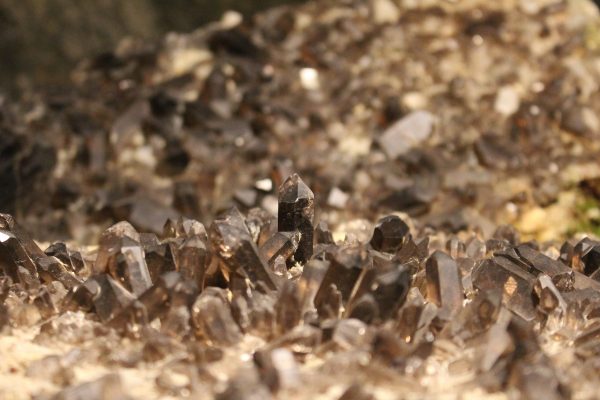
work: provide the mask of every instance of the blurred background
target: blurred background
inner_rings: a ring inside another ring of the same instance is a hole
[[[40,85],[58,85],[69,79],[69,73],[77,62],[83,58],[113,49],[121,38],[131,36],[148,39],[158,39],[168,31],[186,32],[219,18],[226,10],[236,10],[248,17],[257,11],[276,5],[297,2],[301,0],[91,0],[0,0],[0,87],[2,91],[15,92],[19,85],[29,84]]]

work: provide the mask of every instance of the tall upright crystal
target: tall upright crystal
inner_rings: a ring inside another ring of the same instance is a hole
[[[313,236],[314,228],[313,224],[314,216],[314,194],[310,189],[297,174],[293,174],[285,180],[279,189],[278,232],[290,232],[298,230],[301,234],[300,242],[294,256],[295,260],[301,263],[306,263],[311,257],[313,253]]]
[[[456,262],[448,255],[440,251],[435,251],[428,260],[426,264],[427,290],[428,296],[440,309],[439,316],[444,319],[448,319],[458,310],[462,307],[463,294],[459,271]]]

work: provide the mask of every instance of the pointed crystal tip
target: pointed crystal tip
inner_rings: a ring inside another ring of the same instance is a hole
[[[299,176],[298,174],[294,173],[287,178],[279,188],[279,201],[282,202],[293,203],[300,199],[314,199],[314,194]]]

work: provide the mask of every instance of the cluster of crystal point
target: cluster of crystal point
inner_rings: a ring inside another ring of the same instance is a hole
[[[241,366],[215,394],[226,399],[230,395],[293,393],[303,379],[299,366],[309,353],[324,358],[327,368],[379,368],[404,376],[421,376],[414,366],[461,362],[463,366],[450,373],[487,391],[516,390],[526,399],[542,393],[549,398],[567,398],[570,389],[544,349],[542,337],[562,343],[583,361],[593,356],[600,341],[600,282],[596,281],[598,243],[588,239],[563,247],[556,260],[540,250],[535,243],[520,243],[511,230],[503,227],[487,243],[472,235],[466,242],[451,236],[441,250],[426,237],[416,239],[400,216],[390,215],[379,220],[369,240],[335,243],[323,222],[314,226],[314,195],[295,173],[285,180],[280,188],[278,230],[271,229],[268,215],[253,210],[247,216],[234,207],[215,219],[207,231],[200,222],[184,218],[166,221],[163,237],[139,232],[125,221],[108,228],[101,236],[99,248],[89,262],[59,241],[43,252],[10,215],[0,214],[0,295],[2,315],[0,329],[42,323],[39,340],[58,333],[78,342],[100,337],[109,342],[121,336],[142,342],[139,355],[110,350],[110,357],[123,358],[125,365],[160,361],[174,352],[181,357],[180,366],[157,378],[157,386],[173,391],[191,390],[183,383],[192,378],[186,363],[218,364],[226,351],[248,346],[247,337],[264,343],[253,349],[252,364]],[[108,375],[97,381],[65,388],[58,399],[123,390],[115,376]],[[44,361],[67,386],[69,361],[58,359]],[[342,397],[367,396],[354,386],[349,386]],[[76,320],[78,313],[87,313],[87,318]],[[290,259],[299,265],[286,269]],[[375,364],[363,364],[365,356]]]

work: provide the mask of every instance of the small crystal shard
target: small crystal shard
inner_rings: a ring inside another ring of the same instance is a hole
[[[439,313],[440,318],[444,319],[448,319],[462,307],[463,297],[463,293],[459,270],[455,261],[448,255],[440,251],[435,251],[427,261],[426,267],[427,285],[427,289],[428,297],[440,308]]]
[[[294,256],[295,260],[301,263],[306,263],[311,257],[313,253],[313,236],[314,228],[313,224],[314,214],[314,194],[300,178],[297,174],[293,174],[285,180],[279,189],[278,232],[290,232],[299,231],[301,236],[297,251]]]

